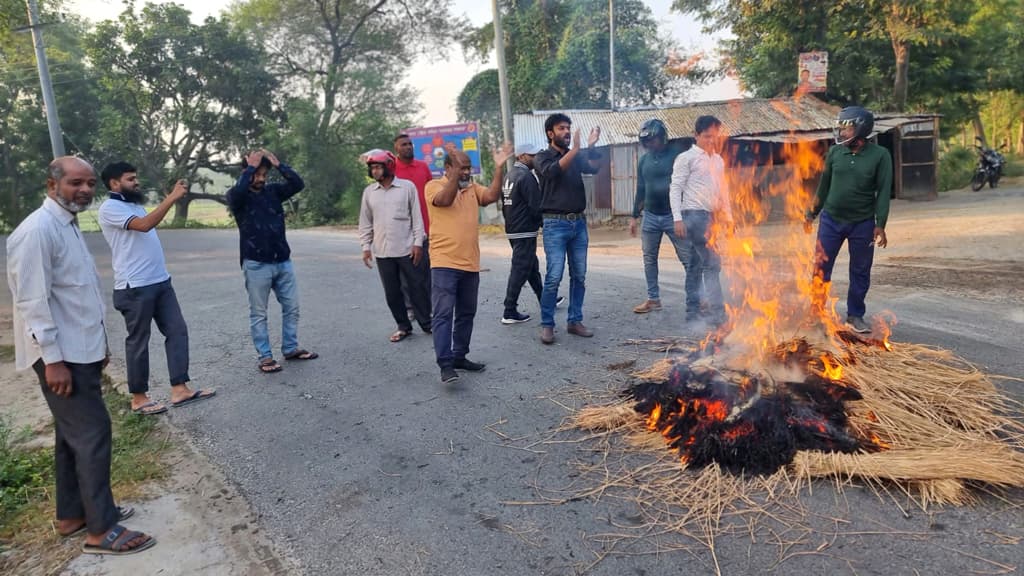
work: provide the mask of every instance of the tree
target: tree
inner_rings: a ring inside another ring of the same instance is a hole
[[[97,138],[102,142],[104,159],[133,159],[147,181],[166,191],[170,183],[183,177],[204,191],[191,190],[175,206],[174,222],[182,225],[187,219],[190,202],[201,198],[226,203],[223,193],[206,193],[208,181],[199,170],[231,173],[245,150],[257,141],[265,123],[273,120],[272,97],[277,82],[260,64],[265,59],[260,49],[225,21],[209,17],[201,24],[191,23],[189,11],[179,5],[147,3],[138,13],[130,3],[118,19],[102,22],[86,38],[89,57],[104,92],[104,103],[101,109],[102,125]]]
[[[22,0],[0,0],[0,71],[4,79],[0,84],[0,189],[4,192],[0,199],[0,229],[9,230],[38,205],[44,193],[45,169],[52,155],[31,37],[27,31],[13,31],[28,25],[26,6]],[[85,23],[75,18],[60,19],[58,12],[60,7],[58,2],[43,2],[40,8],[48,59],[66,147],[70,153],[79,153],[91,159],[94,151],[92,136],[97,129],[99,100],[95,83],[90,77],[85,66],[85,58],[79,40],[86,30]]]
[[[365,166],[358,165],[357,156],[369,148],[389,146],[396,130],[409,125],[418,111],[415,92],[402,83],[403,73],[423,50],[449,50],[451,43],[458,43],[465,22],[450,15],[450,0],[248,0],[235,5],[231,17],[254,39],[259,39],[270,51],[264,66],[287,88],[278,95],[278,103],[288,111],[289,122],[272,134],[289,157],[303,159],[295,164],[306,171],[307,190],[301,195],[305,220],[315,224],[352,216],[366,177]]]

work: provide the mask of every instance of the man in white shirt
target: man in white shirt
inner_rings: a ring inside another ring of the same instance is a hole
[[[376,181],[363,190],[358,229],[364,265],[372,269],[372,261],[375,257],[387,304],[397,325],[397,330],[389,337],[392,343],[400,342],[412,334],[412,324],[405,308],[402,286],[406,286],[413,313],[423,332],[431,334],[431,306],[429,292],[417,267],[423,257],[424,226],[417,190],[413,182],[395,176],[397,158],[390,151],[376,150],[367,154],[365,159],[370,177]]]
[[[707,245],[712,219],[722,221],[729,230],[732,226],[731,206],[724,180],[724,161],[719,154],[721,121],[713,116],[700,116],[695,123],[695,145],[674,160],[669,195],[675,234],[689,239],[693,248],[693,259],[687,272],[685,284],[687,309],[686,322],[693,322],[699,318],[702,282],[708,302],[711,316],[709,323],[715,326],[725,323],[725,315],[722,291],[719,277],[721,266],[720,258],[712,246]]]
[[[111,195],[99,208],[99,221],[102,232],[111,249],[114,274],[113,305],[125,318],[127,336],[125,342],[126,369],[133,413],[151,415],[166,412],[167,406],[149,398],[149,345],[151,326],[154,321],[165,338],[165,350],[171,387],[170,405],[177,407],[214,396],[214,390],[190,390],[188,332],[165,262],[163,250],[155,229],[171,208],[187,191],[185,180],[180,180],[162,202],[149,214],[142,205],[146,197],[139,189],[136,168],[127,162],[116,162],[105,167],[101,176]]]
[[[121,527],[117,522],[131,515],[133,509],[116,507],[110,487],[111,444],[111,421],[102,396],[101,374],[109,359],[104,323],[105,309],[95,264],[78,228],[77,214],[89,208],[95,194],[96,176],[92,165],[76,157],[61,157],[50,163],[45,202],[16,228],[7,241],[7,274],[12,296],[16,369],[34,368],[55,423],[55,469],[57,532],[67,536],[86,531],[82,552],[100,554],[130,554],[149,548],[157,543],[153,537]]]

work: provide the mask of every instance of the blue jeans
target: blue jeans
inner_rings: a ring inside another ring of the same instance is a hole
[[[273,291],[282,309],[282,354],[287,355],[298,350],[297,332],[299,317],[299,308],[298,291],[293,267],[290,260],[278,263],[265,263],[247,259],[242,262],[250,309],[250,326],[251,336],[260,360],[272,357],[267,321],[267,310],[270,292]]]
[[[830,282],[835,261],[845,239],[850,257],[849,270],[849,288],[847,302],[847,315],[857,317],[863,317],[866,311],[865,299],[870,285],[870,273],[873,262],[874,246],[874,220],[871,219],[856,223],[843,223],[835,221],[825,212],[821,212],[818,230],[817,243],[818,254],[815,274],[821,277],[825,282]]]
[[[711,213],[703,210],[683,210],[682,217],[686,233],[692,247],[691,265],[686,276],[685,288],[686,294],[687,317],[692,318],[699,315],[702,283],[712,316],[720,316],[724,315],[724,303],[720,279],[721,262],[720,257],[707,243],[708,230],[711,222]]]
[[[660,300],[658,257],[663,235],[667,235],[674,247],[677,257],[682,264],[685,270],[689,270],[690,263],[693,256],[693,250],[687,238],[680,238],[675,235],[673,218],[671,214],[659,215],[644,211],[642,217],[641,234],[644,270],[647,286],[647,295],[649,300]]]
[[[477,305],[479,282],[479,273],[449,268],[432,268],[431,273],[431,295],[433,311],[432,322],[432,331],[437,364],[441,368],[451,368],[456,359],[464,359],[468,355]]]
[[[570,290],[567,320],[569,324],[581,323],[583,318],[582,309],[585,292],[585,283],[589,238],[586,220],[580,219],[571,221],[561,219],[545,218],[543,222],[543,240],[546,259],[546,273],[541,300],[541,326],[553,327],[558,290],[568,261],[570,281]]]

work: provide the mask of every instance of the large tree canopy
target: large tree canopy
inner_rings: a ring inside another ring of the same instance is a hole
[[[608,108],[610,79],[608,2],[604,0],[501,0],[500,4],[511,103],[514,113],[535,109]],[[615,107],[625,107],[677,101],[684,95],[685,84],[682,79],[668,70],[667,63],[675,47],[669,39],[660,33],[649,8],[640,0],[616,0],[615,5],[615,64],[616,70]],[[458,115],[465,120],[479,120],[493,131],[500,123],[500,107],[496,70],[485,70],[477,75],[463,88],[457,103]],[[472,32],[465,45],[468,51],[485,61],[493,50],[494,28],[489,23]],[[690,71],[692,80],[705,72],[695,69]]]

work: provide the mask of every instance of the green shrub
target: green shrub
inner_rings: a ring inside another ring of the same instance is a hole
[[[1004,166],[1003,171],[1003,176],[1013,178],[1020,177],[1024,177],[1024,157],[1006,156],[1007,162]]]
[[[976,163],[977,155],[973,149],[955,145],[941,153],[938,163],[938,191],[961,189],[969,185]]]

